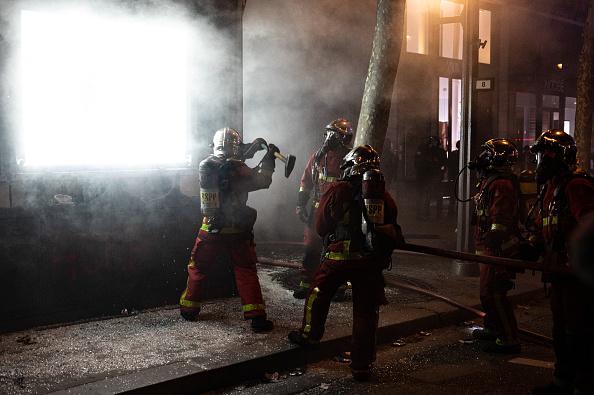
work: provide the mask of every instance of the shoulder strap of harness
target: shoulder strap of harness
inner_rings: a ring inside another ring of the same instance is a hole
[[[483,188],[483,192],[487,193],[486,198],[488,200],[488,189],[493,182],[497,180],[504,179],[510,180],[512,183],[515,191],[519,194],[520,188],[519,179],[514,173],[510,172],[499,172],[490,176],[486,179],[485,184]],[[519,211],[520,203],[518,198],[516,204],[518,213]],[[490,202],[487,201],[487,205],[490,205]]]

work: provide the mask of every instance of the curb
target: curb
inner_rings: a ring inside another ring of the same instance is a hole
[[[350,344],[350,335],[322,341],[318,350],[305,350],[292,345],[287,349],[246,360],[206,370],[198,365],[193,365],[191,360],[186,362],[178,362],[167,365],[155,367],[117,377],[112,377],[55,392],[52,394],[108,394],[117,393],[140,394],[161,394],[165,393],[192,394],[229,386],[261,376],[266,372],[289,370],[336,355],[348,348]],[[437,328],[476,317],[473,313],[459,308],[453,308],[442,313],[431,313],[423,317],[384,326],[378,328],[377,339],[378,344],[386,344],[397,338],[411,335],[420,331]],[[542,293],[541,288],[510,296],[511,303],[517,304],[529,300]]]

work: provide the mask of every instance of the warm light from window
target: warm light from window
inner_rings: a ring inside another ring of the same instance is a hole
[[[20,159],[27,167],[53,166],[116,167],[159,166],[185,163],[188,120],[188,85],[189,33],[184,24],[120,16],[98,16],[78,11],[56,13],[23,11],[21,16],[20,81],[21,112]]]
[[[556,63],[556,68],[559,70],[563,70],[563,65],[562,63],[558,63],[557,65]]]
[[[428,30],[429,26],[428,22],[429,14],[429,0],[406,1],[406,48],[407,52],[422,54],[428,54]]]
[[[479,35],[480,39],[479,54],[479,62],[485,64],[491,64],[491,43],[492,39],[491,34],[491,11],[485,10],[480,10],[479,17]]]

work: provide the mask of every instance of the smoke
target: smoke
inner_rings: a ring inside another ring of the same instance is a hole
[[[339,117],[346,117],[356,126],[367,71],[375,22],[376,1],[369,0],[345,3],[341,0],[311,0],[295,2],[267,0],[248,0],[243,22],[244,46],[244,140],[262,137],[280,147],[282,152],[297,155],[297,161],[290,179],[284,179],[282,163],[278,162],[270,190],[251,193],[250,203],[258,210],[256,238],[286,238],[297,239],[301,238],[302,226],[294,214],[300,178],[310,155],[319,148],[323,138],[324,126]]]

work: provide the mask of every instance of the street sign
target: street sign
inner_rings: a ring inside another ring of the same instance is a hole
[[[476,80],[475,89],[478,90],[492,90],[493,88],[493,80],[492,78],[490,79],[478,79]]]

